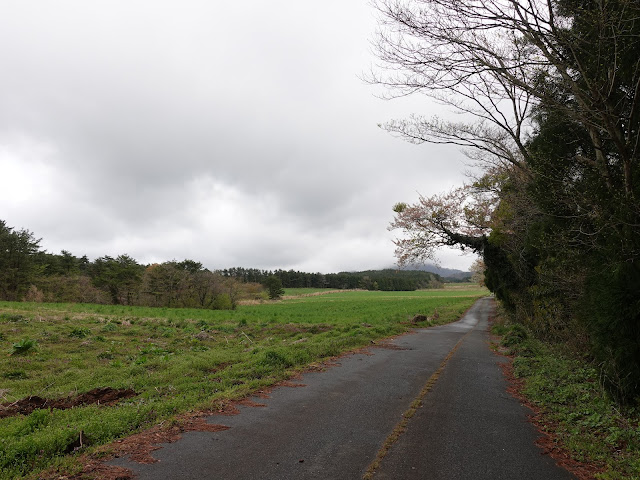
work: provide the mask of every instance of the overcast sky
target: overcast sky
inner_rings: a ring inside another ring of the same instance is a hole
[[[297,0],[247,1],[72,0],[0,0],[0,217],[10,226],[32,230],[48,252],[59,253],[61,249],[92,258],[126,253],[144,263],[191,258],[212,269],[236,266],[328,272],[377,268],[394,265],[392,233],[387,231],[396,201],[417,201],[418,193],[429,195],[463,183],[464,157],[454,148],[409,144],[382,131],[376,124],[415,113],[430,114],[437,108],[422,97],[385,101],[375,96],[383,92],[358,79],[375,62],[370,45],[377,22],[367,0],[310,2]],[[475,258],[445,251],[440,257],[443,267],[466,269]]]

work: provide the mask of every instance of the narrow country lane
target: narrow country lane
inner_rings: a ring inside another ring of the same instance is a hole
[[[299,388],[279,387],[266,399],[254,399],[266,407],[243,407],[237,416],[211,416],[208,423],[228,425],[230,430],[218,432],[188,432],[179,440],[152,453],[157,463],[143,465],[124,458],[112,460],[110,464],[131,468],[139,479],[360,479],[375,459],[382,446],[430,378],[436,382],[423,399],[423,405],[409,421],[406,430],[388,452],[373,475],[373,479],[492,479],[525,479],[558,480],[575,478],[560,468],[533,443],[539,435],[527,421],[528,410],[505,392],[506,387],[498,362],[503,361],[489,350],[486,326],[493,300],[486,298],[478,301],[460,321],[444,326],[418,330],[393,340],[394,348],[374,348],[367,354],[355,354],[339,359],[339,365],[322,372],[306,373],[299,382],[306,386]]]

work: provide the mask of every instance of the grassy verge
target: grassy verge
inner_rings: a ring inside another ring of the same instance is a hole
[[[575,461],[576,473],[582,478],[613,479],[640,479],[640,409],[631,407],[621,407],[608,396],[601,386],[597,369],[586,361],[569,354],[559,346],[551,346],[529,337],[527,331],[519,325],[510,325],[500,321],[493,325],[493,333],[502,336],[501,345],[509,355],[513,355],[513,375],[518,379],[516,389],[533,407],[536,412],[535,423],[544,431],[549,434],[553,449],[558,447]]]
[[[473,289],[408,292],[342,292],[316,296],[301,296],[280,302],[241,306],[236,311],[218,311],[69,304],[0,303],[0,354],[5,359],[0,364],[0,395],[5,405],[33,395],[51,400],[70,397],[101,387],[135,390],[136,396],[112,405],[86,405],[68,409],[38,409],[27,415],[18,415],[0,419],[0,478],[19,478],[55,466],[66,472],[75,470],[74,455],[138,431],[188,411],[214,408],[219,402],[240,398],[288,377],[315,362],[368,344],[372,341],[404,332],[411,326],[409,319],[418,314],[429,316],[429,324],[444,323],[457,319],[485,290]],[[81,439],[82,449],[74,451]]]

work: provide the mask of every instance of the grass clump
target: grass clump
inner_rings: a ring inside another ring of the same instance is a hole
[[[288,355],[281,351],[275,350],[268,350],[263,353],[263,357],[259,363],[265,365],[280,369],[288,368],[295,364],[288,358]]]
[[[85,338],[90,335],[91,331],[87,328],[81,328],[74,328],[69,332],[68,336],[74,338],[78,338],[80,339]]]
[[[507,328],[501,340],[501,345],[508,347],[511,347],[517,345],[522,344],[522,342],[528,338],[528,334],[524,326],[518,324],[514,324]]]
[[[22,355],[27,353],[35,349],[36,345],[36,341],[28,338],[24,338],[17,342],[12,344],[12,350],[10,355]]]
[[[6,312],[2,312],[4,313],[0,313],[0,321],[16,322],[20,322],[25,320],[26,318],[25,316],[18,314]]]

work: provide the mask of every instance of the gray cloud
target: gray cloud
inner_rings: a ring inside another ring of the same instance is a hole
[[[368,41],[375,23],[366,3],[331,1],[315,4],[282,0],[273,2],[77,1],[50,2],[29,0],[5,5],[0,24],[0,61],[4,66],[0,84],[0,188],[0,218],[17,227],[27,227],[43,237],[45,248],[95,256],[127,252],[142,261],[195,258],[214,268],[233,265],[330,271],[381,267],[393,262],[392,234],[386,231],[393,203],[446,189],[462,181],[461,154],[444,147],[408,145],[378,129],[376,123],[436,108],[416,98],[387,102],[374,98],[374,90],[356,78],[369,67]],[[463,267],[473,260],[446,254],[446,265]]]

